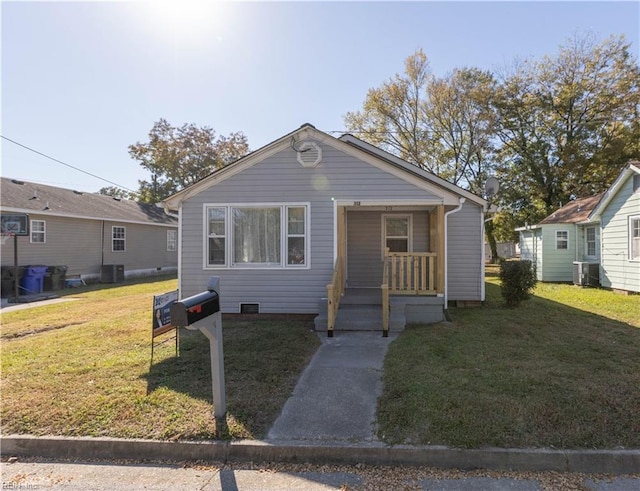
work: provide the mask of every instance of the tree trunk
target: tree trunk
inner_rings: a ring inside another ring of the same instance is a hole
[[[486,236],[490,246],[491,254],[491,258],[490,263],[495,265],[498,261],[499,257],[498,259],[497,245],[494,233],[494,225],[492,220],[485,223],[485,230]]]

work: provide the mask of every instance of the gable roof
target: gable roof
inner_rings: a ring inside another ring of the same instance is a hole
[[[307,139],[313,139],[355,156],[372,164],[381,166],[398,176],[406,179],[413,178],[440,188],[445,195],[449,196],[464,197],[486,209],[487,201],[480,197],[446,181],[427,171],[400,159],[385,151],[349,135],[337,138],[318,130],[312,125],[307,123],[295,130],[226,166],[216,171],[194,184],[163,200],[164,204],[168,209],[177,210],[181,202],[226,179],[291,146],[293,141],[301,141]]]
[[[589,215],[589,219],[595,221],[599,220],[601,215],[618,191],[632,175],[640,174],[640,161],[632,161],[628,163],[614,182],[604,194],[599,202]]]
[[[163,209],[151,204],[122,199],[116,199],[112,197],[95,193],[88,193],[1,177],[0,206],[3,212],[29,213],[44,215],[145,224],[168,226],[177,226],[177,218],[166,214]]]
[[[571,201],[548,216],[539,223],[539,225],[548,224],[573,223],[579,223],[587,221],[590,214],[600,200],[603,195],[603,193],[597,195],[585,198],[582,198]]]

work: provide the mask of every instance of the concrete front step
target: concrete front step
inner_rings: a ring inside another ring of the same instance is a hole
[[[335,326],[335,331],[382,331],[382,307],[374,305],[365,305],[341,304],[337,316]],[[389,330],[395,332],[404,330],[406,322],[404,314],[401,310],[391,310],[389,320]],[[327,331],[327,316],[326,309],[315,318],[315,331]]]

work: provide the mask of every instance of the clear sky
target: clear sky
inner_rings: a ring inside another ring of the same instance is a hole
[[[602,38],[623,33],[638,57],[640,1],[615,2],[245,2],[231,3],[178,1],[172,2],[6,2],[1,3],[1,135],[135,191],[148,174],[128,155],[128,145],[145,139],[156,120],[163,117],[175,126],[187,123],[210,127],[223,136],[238,130],[247,135],[252,151],[309,122],[322,131],[344,131],[343,115],[361,108],[367,92],[403,70],[403,61],[420,47],[428,55],[434,75],[441,76],[456,67],[473,66],[494,71],[523,58],[555,53],[559,45],[576,33],[590,31]],[[95,191],[110,184],[46,159],[2,139],[2,176],[86,191]]]

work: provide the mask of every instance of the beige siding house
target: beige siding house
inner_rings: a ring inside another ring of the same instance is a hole
[[[100,279],[103,266],[110,265],[124,266],[124,277],[138,276],[177,271],[177,218],[166,214],[162,208],[129,200],[119,200],[108,196],[92,193],[87,193],[6,178],[1,179],[1,214],[28,214],[30,229],[29,236],[17,238],[19,265],[68,266],[66,276],[87,279]],[[1,263],[3,267],[14,266],[14,242],[11,238],[2,246]]]
[[[397,309],[405,320],[421,320],[421,311],[436,310],[440,320],[449,302],[481,302],[484,296],[483,227],[487,201],[391,155],[350,135],[335,138],[307,124],[241,159],[164,201],[166,206],[180,215],[179,282],[182,297],[202,291],[211,275],[221,277],[221,307],[224,313],[318,314],[318,329],[340,328],[349,301],[374,304],[380,313],[377,325],[388,326],[388,314]]]

